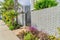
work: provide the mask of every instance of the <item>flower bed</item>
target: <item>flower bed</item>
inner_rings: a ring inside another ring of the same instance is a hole
[[[38,30],[37,29],[33,27],[27,27],[29,26],[25,27],[21,27],[20,29],[17,30],[14,30],[15,34],[22,40],[60,40],[60,39],[55,37],[56,36],[50,35],[48,35],[48,34]]]

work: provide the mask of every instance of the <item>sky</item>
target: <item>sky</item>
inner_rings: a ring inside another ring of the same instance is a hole
[[[0,0],[0,1],[4,1],[2,0]]]
[[[56,0],[59,2],[60,2],[60,0]],[[0,1],[4,1],[2,0],[0,0]]]
[[[19,0],[17,1],[23,5],[27,5],[25,4],[29,5],[30,4],[30,0]],[[4,1],[2,0],[0,0],[0,1]]]
[[[30,0],[18,0],[18,2],[22,5],[30,5]]]

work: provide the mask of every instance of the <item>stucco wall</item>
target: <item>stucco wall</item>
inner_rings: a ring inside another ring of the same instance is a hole
[[[32,25],[38,26],[36,28],[40,29],[38,30],[43,30],[48,33],[50,34],[54,34],[57,35],[57,27],[60,27],[60,6],[56,7],[54,7],[41,10],[33,11],[31,14],[31,19]]]

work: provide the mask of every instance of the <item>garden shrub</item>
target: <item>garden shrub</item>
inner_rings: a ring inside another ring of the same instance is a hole
[[[24,40],[38,40],[37,36],[36,38],[32,33],[28,33],[24,36]]]
[[[49,35],[48,38],[48,40],[60,40],[60,37],[57,38],[57,37],[53,35]]]
[[[14,28],[14,26],[10,25],[9,28],[11,30],[15,29]]]
[[[9,10],[5,11],[2,15],[4,17],[2,17],[5,22],[9,27],[10,30],[12,26],[12,28],[15,26],[14,19],[16,17],[17,13],[16,14],[14,10]]]
[[[57,38],[55,36],[51,35],[49,35],[48,38],[50,40],[57,40]]]
[[[60,37],[57,38],[56,36],[52,35],[47,35],[49,34],[42,32],[44,31],[40,31],[33,27],[25,26],[27,27],[21,27],[20,29],[14,30],[12,29],[15,28],[11,26],[11,28],[10,26],[11,30],[15,31],[15,33],[20,39],[21,40],[60,40]],[[59,30],[60,30],[60,29],[59,28]],[[37,33],[36,34],[36,32],[37,32]]]
[[[41,31],[40,30],[37,36],[40,40],[48,40],[48,34]]]
[[[36,0],[35,4],[34,2],[34,7],[36,10],[41,9],[52,7],[57,5],[58,3],[57,4],[56,0]]]
[[[48,39],[51,40],[60,40],[60,37],[57,38],[56,36],[52,35],[48,35]],[[60,28],[58,26],[57,30],[58,28],[58,33],[60,36]]]
[[[58,39],[56,36],[52,35],[48,35],[48,34],[38,30],[36,28],[27,26],[25,27],[21,27],[19,34],[18,32],[18,37],[23,40],[60,40],[60,36]],[[36,34],[36,32],[37,32],[37,33]]]
[[[22,27],[18,33],[17,35],[20,39],[25,40],[40,40],[38,39],[43,40],[48,40],[48,34],[45,33],[41,31],[38,31],[36,28],[27,26],[28,27]]]
[[[18,14],[19,13],[15,12],[14,7],[14,0],[4,0],[4,2],[0,2],[1,9],[0,7],[2,15],[3,22],[4,21],[6,23],[9,28],[9,29],[13,29],[20,28],[17,26],[19,26],[16,22],[16,20],[15,19]]]

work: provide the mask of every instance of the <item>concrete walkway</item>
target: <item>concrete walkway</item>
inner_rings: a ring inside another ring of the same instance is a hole
[[[2,20],[0,20],[0,40],[20,40],[13,32],[8,29],[8,28]]]

